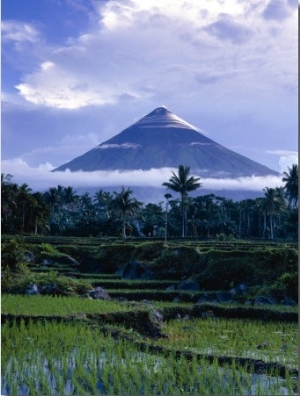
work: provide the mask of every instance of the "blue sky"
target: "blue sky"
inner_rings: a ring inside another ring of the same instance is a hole
[[[144,183],[146,179],[159,184],[166,180],[167,173],[155,171],[147,175],[137,172],[127,178],[117,173],[108,174],[51,174],[50,170],[80,155],[118,133],[157,107],[163,105],[180,117],[206,132],[210,138],[233,150],[280,172],[297,162],[298,132],[298,70],[297,0],[145,0],[2,0],[2,172],[13,174],[16,182],[26,182],[34,188],[46,188],[59,183],[64,185],[73,183],[84,186],[118,181]],[[243,180],[245,188],[271,186],[279,181]],[[236,181],[227,181],[230,188],[236,188]],[[214,186],[214,181],[207,181],[207,185]]]

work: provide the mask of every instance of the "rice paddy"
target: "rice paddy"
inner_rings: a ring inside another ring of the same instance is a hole
[[[19,325],[15,323],[5,323],[2,328],[2,395],[152,395],[189,394],[200,395],[293,395],[293,382],[291,378],[282,379],[248,372],[238,367],[226,367],[220,368],[218,364],[207,365],[206,361],[179,359],[175,355],[164,356],[140,351],[136,345],[123,340],[116,341],[111,335],[104,335],[96,329],[85,326],[79,323],[67,324],[51,322],[26,324],[21,321]]]
[[[296,323],[264,322],[260,321],[233,319],[209,318],[205,320],[201,319],[191,319],[187,321],[177,320],[169,321],[163,330],[168,336],[169,344],[172,348],[183,349],[198,353],[218,355],[235,356],[256,359],[260,359],[266,362],[279,362],[290,367],[297,367],[298,363],[298,331]],[[165,341],[159,341],[158,344],[163,345]]]
[[[95,300],[79,297],[72,297],[58,296],[54,297],[45,295],[46,296],[28,296],[4,294],[1,299],[2,301],[2,314],[7,313],[15,315],[43,315],[47,316],[56,315],[68,315],[80,313],[105,313],[118,311],[125,312],[133,308],[128,305],[119,303],[117,301],[107,300]]]
[[[205,304],[196,304],[202,291],[177,291],[178,280],[126,280],[115,274],[84,273],[67,266],[62,267],[58,270],[57,280],[72,269],[72,279],[88,282],[92,287],[101,286],[110,294],[113,300],[93,300],[86,298],[88,289],[82,288],[85,298],[74,295],[76,290],[66,296],[2,294],[1,395],[14,396],[51,395],[229,395],[235,396],[274,395],[297,395],[298,342],[297,315],[298,306],[250,306],[242,299],[230,304],[214,304],[212,308],[207,308]],[[164,322],[159,324],[161,331],[157,336],[144,332],[141,318],[147,319],[157,309],[164,314]],[[38,264],[33,270],[31,283],[37,282],[56,266],[52,265],[40,268]],[[208,309],[215,311],[212,315],[201,315]],[[166,289],[173,285],[175,290]]]

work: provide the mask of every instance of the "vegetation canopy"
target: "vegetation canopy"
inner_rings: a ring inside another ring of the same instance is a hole
[[[284,187],[264,187],[264,197],[236,201],[212,194],[190,197],[189,193],[202,187],[199,177],[191,176],[189,166],[179,165],[177,175],[175,171],[167,182],[162,185],[179,194],[180,200],[174,199],[169,193],[165,194],[166,202],[144,204],[136,199],[131,188],[122,187],[121,191],[112,194],[101,189],[92,196],[88,193],[78,195],[72,186],[63,186],[51,187],[45,192],[32,192],[28,184],[19,185],[13,182],[13,176],[9,174],[1,176],[1,195],[2,199],[1,214],[2,234],[23,234],[69,236],[99,236],[128,238],[129,237],[162,237],[217,238],[221,239],[240,238],[249,238],[297,240],[298,234],[298,166],[294,165],[283,174]]]

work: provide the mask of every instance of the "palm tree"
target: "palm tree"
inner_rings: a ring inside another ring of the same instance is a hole
[[[190,166],[179,165],[178,172],[178,176],[173,172],[173,176],[169,180],[169,182],[164,182],[162,185],[176,192],[180,193],[181,198],[182,218],[182,237],[185,237],[186,233],[186,226],[187,222],[186,215],[186,210],[188,193],[197,189],[201,187],[201,183],[197,182],[201,179],[190,176]]]
[[[270,238],[273,239],[274,237],[274,216],[279,214],[283,210],[284,206],[283,188],[270,188],[266,187],[263,192],[265,192],[263,205],[264,209],[264,229],[262,237],[265,237],[265,232],[267,228],[266,223],[267,215],[269,215],[270,233]]]
[[[293,164],[291,168],[288,167],[288,172],[283,172],[283,176],[282,181],[286,183],[284,189],[285,187],[285,194],[288,200],[289,205],[296,208],[298,204],[298,166],[297,164]]]
[[[97,211],[100,216],[100,218],[104,219],[108,219],[110,216],[108,208],[113,198],[112,194],[108,192],[106,192],[101,189],[95,193],[93,200],[94,204],[96,205]]]
[[[79,204],[81,212],[85,212],[87,210],[91,209],[93,205],[92,201],[92,197],[90,196],[89,192],[87,192],[85,193],[79,197]]]
[[[114,192],[114,196],[115,196],[111,203],[112,208],[117,212],[120,213],[122,220],[122,235],[125,240],[126,238],[126,218],[127,214],[132,215],[133,215],[138,212],[138,211],[141,207],[142,204],[134,198],[130,197],[133,193],[133,191],[129,188],[125,189],[123,185],[120,193]]]
[[[64,204],[66,205],[68,210],[72,209],[74,204],[78,199],[79,198],[77,194],[76,196],[76,192],[72,186],[68,186],[63,188],[63,194],[62,192],[63,200]]]
[[[34,228],[34,234],[37,235],[38,231],[39,227],[40,228],[42,232],[46,229],[48,228],[47,221],[47,219],[50,213],[50,209],[48,205],[45,203],[44,196],[42,193],[38,192],[35,193],[31,195],[34,199],[34,205],[32,205],[31,212],[32,216],[32,220]]]
[[[52,215],[56,214],[55,213],[55,209],[58,205],[61,199],[61,198],[59,195],[58,189],[55,187],[50,187],[48,191],[46,192],[45,193],[45,199],[47,204],[51,205],[52,209]]]
[[[8,174],[7,175],[1,174],[1,218],[2,232],[7,231],[13,231],[15,224],[15,219],[17,215],[16,213],[18,208],[17,205],[17,197],[19,188],[17,184],[12,182],[12,175]]]
[[[240,238],[243,234],[244,237],[250,237],[251,233],[251,226],[252,222],[251,221],[253,216],[253,212],[255,208],[255,201],[252,199],[244,199],[237,204],[239,211],[239,222],[238,233]]]
[[[18,194],[17,197],[17,202],[20,204],[21,208],[21,230],[24,231],[25,223],[25,218],[27,210],[32,203],[31,188],[25,183],[23,183],[19,188]]]

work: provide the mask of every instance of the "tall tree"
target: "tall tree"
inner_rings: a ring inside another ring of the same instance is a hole
[[[112,208],[121,215],[122,223],[122,235],[125,240],[126,238],[126,220],[127,214],[131,216],[137,213],[141,207],[142,204],[134,198],[132,198],[133,191],[129,188],[125,189],[122,185],[121,193],[114,192],[114,198],[111,202]]]
[[[251,233],[251,227],[253,214],[255,207],[255,200],[251,199],[244,199],[237,204],[239,212],[239,220],[238,233],[239,237],[243,236],[244,237],[250,237]]]
[[[173,176],[169,180],[169,182],[164,182],[162,185],[174,191],[179,193],[181,198],[182,218],[182,237],[185,237],[186,233],[186,225],[187,221],[186,217],[186,213],[188,193],[197,189],[203,186],[199,182],[200,178],[196,178],[190,175],[190,166],[179,165],[178,172],[177,176],[173,171]]]
[[[298,204],[298,166],[297,164],[293,164],[291,168],[288,167],[288,171],[284,171],[282,181],[285,182],[285,194],[288,200],[289,205],[296,208]]]
[[[25,217],[30,206],[31,205],[33,204],[33,200],[31,194],[31,188],[25,183],[19,187],[17,198],[19,205],[20,203],[20,207],[21,215],[20,213],[21,221],[21,231],[24,231],[25,225]]]
[[[95,193],[94,196],[93,201],[96,207],[97,211],[97,213],[102,220],[107,220],[110,216],[109,211],[109,207],[111,202],[113,198],[112,194],[110,192],[106,192],[101,189]]]
[[[264,209],[264,228],[262,237],[265,237],[265,233],[267,229],[267,215],[269,215],[270,234],[270,238],[273,239],[274,237],[274,216],[278,215],[282,211],[284,206],[283,188],[270,188],[266,187],[263,192],[265,192],[263,205]]]
[[[34,234],[37,235],[39,230],[43,233],[44,231],[48,230],[47,218],[48,218],[50,213],[50,209],[48,205],[46,205],[43,194],[39,192],[37,192],[31,195],[34,199],[34,203],[31,208],[32,223],[33,223],[34,230]]]
[[[79,198],[77,194],[76,196],[76,192],[72,186],[68,186],[63,188],[62,196],[63,202],[67,207],[68,210],[72,209],[74,204],[78,199]]]
[[[79,205],[81,210],[83,211],[92,207],[92,198],[89,193],[90,192],[87,192],[83,194],[79,197]]]
[[[165,221],[165,217],[161,205],[153,204],[154,203],[149,203],[142,209],[141,213],[141,217],[143,222],[142,231],[146,236],[154,236],[154,231],[159,228],[164,226]]]
[[[1,174],[1,220],[2,232],[12,232],[14,231],[16,216],[17,218],[17,197],[19,188],[17,184],[12,182],[12,175],[8,174],[7,175]]]
[[[52,215],[54,215],[56,206],[57,206],[60,200],[60,198],[56,187],[50,187],[48,191],[44,193],[45,200],[50,206],[51,204],[52,211]]]

